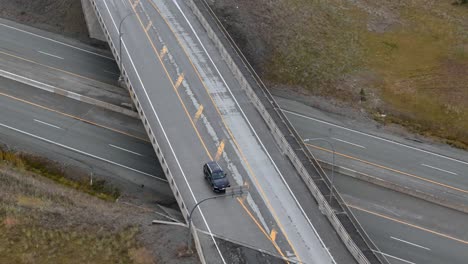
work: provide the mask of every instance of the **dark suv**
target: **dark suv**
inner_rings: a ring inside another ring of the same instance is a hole
[[[227,175],[222,169],[217,162],[213,161],[210,161],[203,166],[203,171],[205,179],[207,179],[211,186],[214,192],[225,192],[226,188],[230,187],[230,183],[227,177]]]

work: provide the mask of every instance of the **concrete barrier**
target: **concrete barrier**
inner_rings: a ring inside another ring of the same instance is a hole
[[[0,70],[0,76],[17,81],[24,84],[35,87],[42,90],[61,95],[65,97],[93,105],[112,111],[126,115],[135,118],[139,117],[137,113],[129,109],[125,108],[112,104],[89,97],[85,96],[60,88],[47,84],[22,76],[2,70]]]
[[[208,5],[204,0],[187,0],[186,3],[191,9],[202,25],[239,83],[263,118],[283,153],[287,155],[321,208],[349,251],[358,263],[362,264],[387,262],[386,258],[373,253],[379,251],[360,225],[339,194],[335,192],[332,202],[333,209],[324,196],[331,193],[330,182],[313,155],[306,147],[299,135],[282,112],[276,102],[241,52]]]
[[[178,205],[187,224],[188,223],[189,211],[184,202],[174,179],[171,171],[167,164],[167,163],[153,132],[148,123],[145,115],[141,108],[140,102],[128,77],[128,75],[124,65],[119,63],[121,59],[119,53],[110,36],[109,32],[97,7],[96,2],[98,0],[89,0],[97,17],[112,52],[119,66],[123,66],[120,70],[133,102],[142,121],[146,131],[150,139],[161,166],[165,174]],[[196,227],[191,229],[192,235],[201,263],[206,264],[206,262]]]

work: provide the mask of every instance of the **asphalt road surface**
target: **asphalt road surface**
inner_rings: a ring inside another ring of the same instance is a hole
[[[313,201],[310,195],[300,182],[297,173],[289,161],[276,146],[273,138],[264,122],[206,35],[204,30],[182,1],[153,2],[149,1],[104,1],[97,2],[98,9],[115,44],[119,46],[119,30],[120,24],[123,32],[122,49],[123,64],[145,115],[144,122],[150,126],[173,176],[187,208],[191,208],[200,200],[212,194],[202,177],[201,165],[209,160],[218,160],[227,171],[233,184],[249,186],[249,194],[246,199],[218,199],[202,205],[194,220],[196,226],[211,233],[217,233],[225,237],[263,248],[268,246],[281,255],[309,263],[329,263],[333,261],[327,247],[335,258],[349,262],[353,260]],[[226,262],[216,243],[214,244],[219,256],[207,255],[208,261]],[[213,245],[206,245],[205,249],[213,249]]]
[[[451,201],[455,204],[468,204],[468,157],[467,152],[439,144],[434,144],[420,140],[416,137],[404,138],[385,133],[376,128],[366,127],[359,123],[354,123],[350,120],[345,120],[333,115],[318,111],[303,104],[282,98],[277,98],[280,105],[310,149],[320,160],[332,163],[332,148],[329,143],[316,138],[327,139],[336,149],[336,165],[345,167],[392,182],[396,182],[401,185],[420,190],[445,200]]]
[[[453,152],[425,145],[419,148],[420,143],[414,142],[407,142],[403,139],[396,139],[383,135],[374,136],[366,130],[360,131],[351,126],[351,131],[347,125],[333,119],[300,106],[279,100],[295,126],[305,138],[330,137],[330,132],[338,152],[342,152],[349,156],[356,156],[367,160],[399,170],[405,171],[405,156],[420,155],[421,160],[428,156],[435,157],[443,163],[448,160],[448,164],[456,163],[461,168],[456,169],[440,166],[428,161],[423,164],[452,172],[458,175],[447,173],[448,175],[457,176],[466,171],[466,165],[463,171],[463,153]],[[461,242],[401,223],[391,219],[401,219],[390,213],[390,219],[368,212],[373,212],[385,216],[386,211],[372,210],[361,203],[351,204],[363,210],[355,209],[360,221],[384,253],[403,259],[399,260],[388,257],[393,263],[408,263],[403,260],[415,263],[452,263],[464,263],[463,260],[466,243]],[[454,221],[463,221],[464,214],[459,215],[455,213],[449,217],[444,217],[448,213],[440,209],[440,217],[427,217],[426,222],[420,224],[423,228],[466,241],[463,225],[450,225]],[[407,170],[418,175],[432,174],[434,180],[445,172],[424,166],[413,166],[421,161],[414,162]],[[89,64],[75,64],[74,61],[69,61],[67,66],[70,71],[103,81],[106,81],[102,74],[95,74],[80,70],[80,68],[89,68]],[[360,182],[354,183],[349,182],[343,187],[349,187],[347,192],[342,186],[338,189],[345,195],[352,190],[360,190],[358,194],[366,194],[372,186],[359,187]],[[420,212],[420,217],[400,220],[419,226],[419,220],[434,210],[429,204],[426,209]],[[401,208],[406,206],[412,198],[404,199],[392,198],[388,197],[388,201],[397,201]],[[384,200],[391,194],[381,193],[366,199],[374,202],[379,197]],[[398,157],[401,161],[387,163],[386,156]],[[50,63],[55,61],[45,57],[36,59],[45,63]],[[87,56],[95,57],[90,53],[85,53],[76,57],[76,61]],[[442,223],[446,226],[453,226],[455,230],[436,227]],[[444,177],[448,184],[455,185],[452,177]],[[438,244],[439,246],[431,246],[421,242],[419,237],[423,237],[425,242],[429,240],[431,245]],[[317,142],[311,144],[328,149],[328,145]],[[16,133],[6,130],[3,134],[15,137]],[[412,245],[399,240],[405,241],[423,246],[411,249]],[[362,139],[354,140],[350,134],[361,135]],[[34,146],[36,140],[24,140]],[[325,153],[322,159],[330,159],[329,153]],[[77,52],[78,50],[68,47],[68,52]],[[419,207],[414,205],[407,211],[413,211]],[[101,64],[108,59],[100,57]],[[368,150],[374,145],[372,155]],[[374,155],[375,152],[383,152],[383,154]],[[386,231],[391,226],[392,233]],[[416,204],[420,205],[421,201],[416,200]],[[366,141],[375,141],[369,145]],[[342,164],[347,165],[345,158]],[[25,53],[20,56],[28,57]],[[44,150],[44,146],[37,148]],[[48,43],[45,38],[43,43]],[[425,257],[432,256],[429,260]],[[38,43],[37,39],[32,43]],[[20,51],[14,51],[19,55]],[[394,145],[390,147],[384,144]],[[398,151],[392,154],[394,149]],[[399,162],[403,162],[401,168]],[[430,251],[423,248],[430,248]]]
[[[0,77],[0,144],[21,151],[25,151],[49,158],[62,164],[65,168],[69,166],[77,166],[98,176],[103,174],[112,176],[111,183],[122,189],[127,190],[133,196],[137,196],[142,200],[153,203],[157,201],[165,205],[174,206],[175,202],[172,192],[159,165],[155,160],[155,156],[139,120],[133,119],[53,94],[6,79]]]

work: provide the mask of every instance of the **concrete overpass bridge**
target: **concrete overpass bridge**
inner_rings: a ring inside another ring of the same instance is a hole
[[[377,250],[336,193],[329,204],[330,182],[306,148],[271,96],[226,37],[202,1],[190,0],[155,1],[151,0],[83,0],[86,14],[93,10],[118,63],[125,83],[184,216],[200,201],[214,195],[203,177],[202,166],[206,161],[215,160],[225,169],[232,184],[249,190],[247,196],[211,200],[201,205],[193,216],[195,242],[202,261],[208,263],[228,263],[227,252],[220,247],[217,236],[273,253],[290,262],[305,263],[378,263],[382,261],[373,253]],[[207,239],[199,236],[200,232],[209,235]]]

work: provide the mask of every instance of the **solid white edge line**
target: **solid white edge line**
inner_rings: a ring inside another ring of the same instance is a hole
[[[210,61],[213,65],[217,72],[236,104],[244,118],[270,160],[275,169],[280,176],[283,182],[286,186],[291,195],[295,201],[301,212],[308,222],[323,248],[328,254],[332,261],[336,264],[336,262],[315,228],[290,188],[279,169],[266,148],[248,119],[240,105],[231,90],[229,86],[222,75],[203,44],[201,40],[198,36],[193,27],[180,7],[177,1],[173,0],[173,2],[177,7],[179,11],[182,15],[188,24],[201,46],[205,53],[208,57]]]
[[[59,56],[55,55],[45,52],[38,50],[37,52],[45,55],[53,57],[64,60],[64,58]]]
[[[161,129],[168,144],[184,179],[194,201],[198,204],[198,200],[196,198],[184,172],[176,155],[171,143],[170,142],[163,126],[151,101],[143,83],[134,63],[132,58],[127,48],[124,40],[122,39],[121,43],[125,50],[139,81],[141,86],[150,105]],[[199,211],[205,225],[211,236],[213,242],[218,252],[223,263],[226,264],[226,262],[216,241],[210,227],[209,226],[202,210],[200,206],[196,209]],[[111,19],[115,29],[118,34],[118,28],[112,15],[107,4],[107,0],[103,0],[103,2]],[[138,102],[138,95],[135,92]]]
[[[140,156],[144,156],[142,154],[132,151],[129,150],[121,147],[116,146],[112,144],[107,144],[111,147],[124,151]]]
[[[347,141],[332,137],[331,139],[333,139],[337,141],[338,141],[351,145],[362,148],[365,148],[363,149],[367,148],[363,146],[358,144],[352,143]]]
[[[409,242],[405,240],[401,239],[391,236],[390,237],[390,238],[404,243],[417,247],[430,251],[431,251],[431,249],[417,244]]]
[[[111,60],[115,60],[114,58],[110,57],[94,52],[84,49],[68,44],[49,38],[30,32],[20,29],[1,23],[0,24],[0,25],[8,28],[22,32],[28,34],[41,38],[57,43],[62,45],[76,49],[87,53],[95,55],[101,57]]]
[[[33,119],[33,121],[46,125],[52,127],[62,130],[64,129],[58,126],[53,125],[37,119]]]
[[[425,164],[420,164],[423,166],[434,169],[440,171],[448,173],[453,175],[457,175],[459,174],[450,171],[435,167]]]
[[[76,152],[80,154],[88,156],[114,165],[130,170],[156,179],[164,182],[168,182],[167,180],[138,170],[106,159],[86,152],[81,150],[76,149],[66,145],[50,140],[33,134],[13,127],[7,125],[2,123],[0,123],[0,127],[1,126],[28,136],[38,139],[51,144],[64,148],[68,150]]]
[[[397,257],[380,251],[374,251],[374,252],[382,254],[382,255],[390,257],[406,263],[411,264],[415,264],[417,263],[413,262]]]
[[[321,120],[305,115],[301,114],[281,108],[280,109],[284,112],[293,115],[308,119],[342,129],[348,131],[363,135],[390,143],[418,151],[436,156],[442,158],[452,161],[468,165],[468,162],[461,160],[453,158],[440,154],[410,146],[402,143],[376,136],[366,133],[348,128],[328,122]]]

